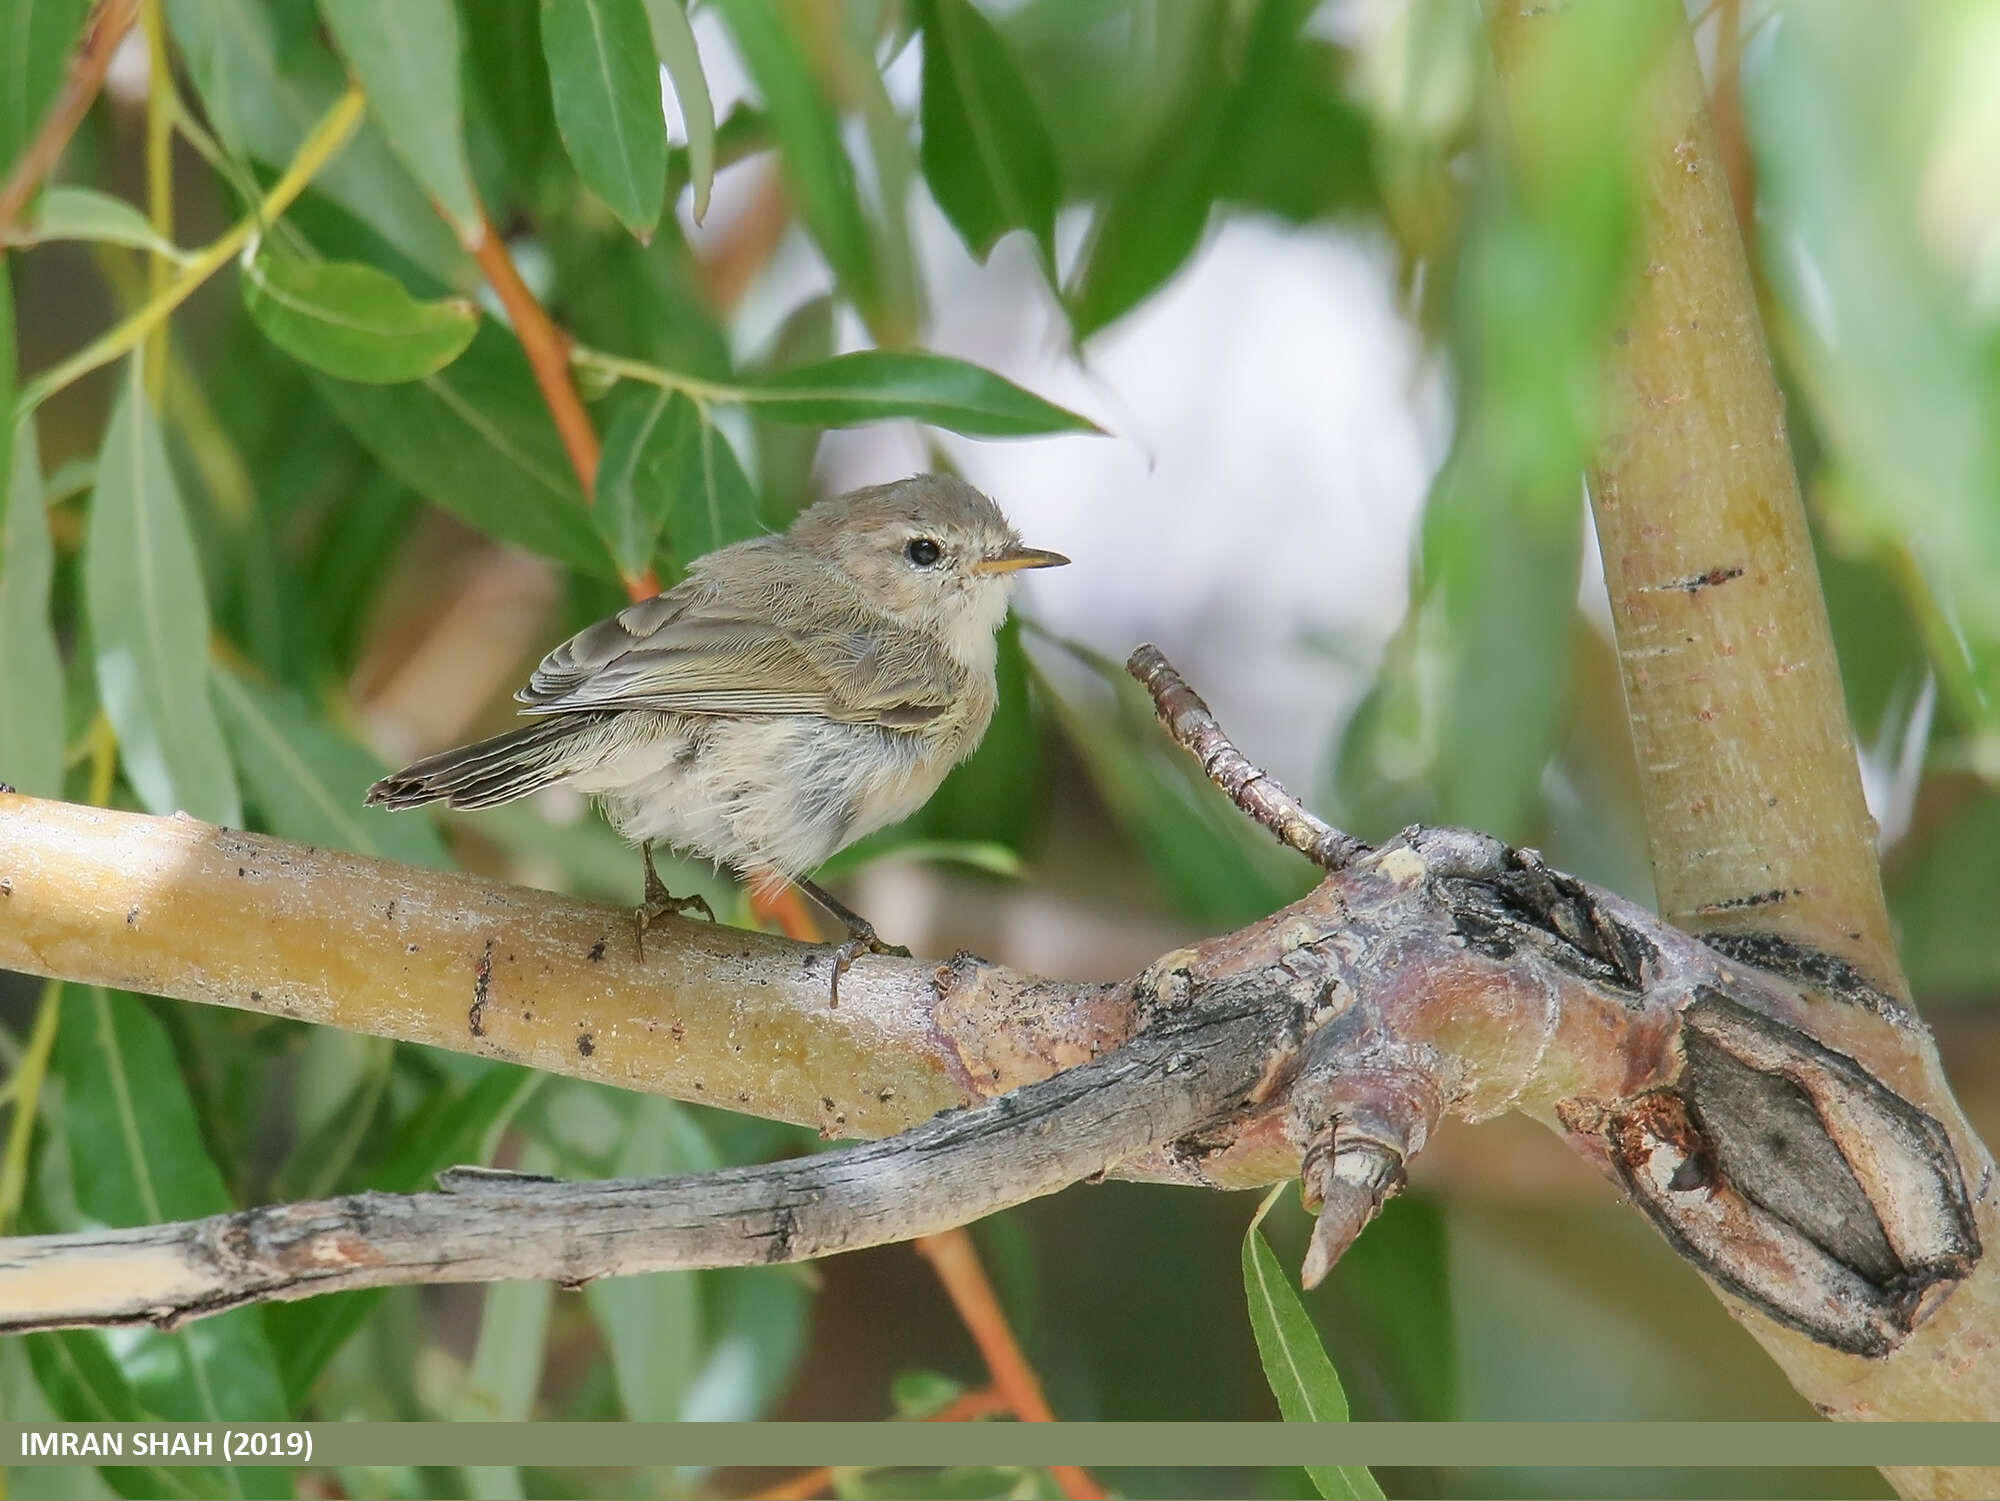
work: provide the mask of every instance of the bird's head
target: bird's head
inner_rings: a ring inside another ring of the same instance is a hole
[[[887,485],[865,488],[820,502],[799,515],[790,532],[794,542],[852,579],[869,602],[904,625],[938,638],[963,662],[990,660],[993,636],[1005,618],[1011,585],[1020,570],[1064,565],[1070,560],[1059,554],[1024,546],[996,504],[979,490],[952,476],[925,472]]]

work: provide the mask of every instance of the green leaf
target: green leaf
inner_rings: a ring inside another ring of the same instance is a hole
[[[838,852],[818,869],[828,880],[843,878],[885,859],[939,865],[955,865],[1007,880],[1020,880],[1027,869],[1014,848],[992,841],[933,838],[912,838],[900,827],[870,835]]]
[[[304,136],[339,98],[347,84],[347,69],[320,38],[318,14],[312,0],[165,0],[170,32],[182,53],[215,135],[233,153],[279,168],[290,161]],[[314,179],[313,190],[340,205],[443,285],[457,285],[468,275],[468,260],[452,232],[392,152],[380,129],[368,121]]]
[[[22,1337],[37,1386],[58,1417],[75,1422],[157,1422],[161,1415],[143,1407],[109,1350],[103,1333],[80,1330],[30,1334]],[[222,1498],[237,1495],[225,1471],[215,1467],[122,1465],[97,1471],[121,1495],[146,1498]],[[21,1472],[9,1466],[10,1493]],[[17,1494],[32,1494],[24,1488]]]
[[[0,479],[6,482],[0,497],[0,664],[0,780],[31,796],[57,798],[62,796],[65,730],[63,669],[49,609],[54,557],[43,494],[35,423],[28,417],[9,433],[5,416],[0,417]],[[15,362],[13,312],[8,277],[0,270],[0,414],[11,413]]]
[[[165,1030],[138,997],[72,986],[65,994],[54,1067],[64,1086],[62,1118],[79,1211],[87,1225],[131,1227],[230,1212],[235,1206],[201,1138],[195,1112]],[[252,1306],[198,1321],[179,1333],[127,1331],[106,1344],[139,1405],[162,1418],[179,1421],[269,1421],[288,1417],[275,1359],[258,1310]],[[280,1469],[231,1469],[231,1492],[245,1495],[290,1495],[289,1476]]]
[[[209,620],[199,563],[160,431],[140,383],[140,360],[134,356],[105,434],[85,545],[84,584],[100,698],[120,743],[121,765],[144,806],[158,815],[180,810],[225,826],[242,822],[237,785],[208,693],[206,668]]]
[[[716,166],[716,125],[713,103],[694,36],[682,0],[645,0],[657,55],[666,68],[682,111],[687,137],[687,171],[693,190],[693,217],[698,224],[706,217]]]
[[[651,567],[665,526],[671,498],[667,471],[674,449],[673,422],[668,413],[672,402],[687,400],[661,387],[619,406],[605,433],[592,516],[623,573],[636,576]]]
[[[919,1368],[897,1372],[892,1379],[890,1396],[896,1417],[905,1420],[920,1420],[931,1417],[965,1394],[967,1388],[961,1381],[935,1371]]]
[[[756,495],[729,439],[686,397],[677,395],[671,412],[673,449],[670,475],[671,503],[668,526],[676,557],[684,562],[764,532]]]
[[[367,91],[369,109],[391,147],[467,241],[482,232],[482,219],[465,151],[458,20],[451,0],[319,0],[319,8],[341,51]]]
[[[1205,12],[1204,39],[1191,49],[1194,61],[1176,107],[1166,112],[1154,139],[1098,210],[1084,259],[1068,298],[1073,335],[1079,343],[1125,314],[1174,275],[1200,243],[1219,186],[1233,102],[1222,69],[1223,41],[1219,9]]]
[[[664,539],[676,559],[685,562],[763,531],[755,495],[730,443],[686,395],[658,389],[620,407],[607,433],[593,515],[622,567],[633,573],[650,566]]]
[[[778,141],[788,189],[800,215],[832,269],[841,289],[863,310],[874,309],[880,295],[873,231],[862,207],[853,165],[841,141],[840,120],[815,78],[808,57],[788,24],[788,14],[771,0],[720,0],[718,7],[731,32],[738,51],[765,100],[768,118]]]
[[[1301,33],[1314,8],[1313,0],[1263,0],[1254,16],[1219,171],[1219,195],[1269,210],[1300,224],[1339,211],[1380,205],[1379,190],[1372,175],[1375,152],[1366,114],[1350,99],[1345,80],[1347,53],[1334,44]]]
[[[1960,805],[1914,848],[1902,851],[1887,892],[1898,931],[1898,949],[1915,990],[1926,1001],[1990,996],[2000,976],[2000,947],[1992,943],[1991,922],[1996,882],[1994,850],[2000,846],[2000,796],[1990,792]]]
[[[911,418],[971,436],[1019,436],[1065,432],[1101,432],[1094,423],[1026,391],[993,372],[960,360],[935,354],[867,349],[762,378],[748,397],[762,416],[817,426],[843,426],[893,418]]]
[[[585,1286],[584,1297],[610,1354],[625,1418],[633,1422],[679,1421],[700,1350],[701,1307],[698,1273],[665,1272],[595,1281]],[[653,1096],[637,1101],[611,1174],[617,1178],[642,1178],[710,1170],[725,1165],[689,1112],[675,1102]]]
[[[315,373],[315,386],[362,443],[397,477],[479,530],[585,571],[615,577],[615,566],[594,527],[559,438],[518,343],[506,330],[486,322],[462,356],[443,370],[420,381],[392,387],[341,382]]]
[[[452,363],[471,342],[478,328],[477,307],[465,298],[418,301],[390,274],[365,264],[309,261],[268,250],[246,263],[242,284],[246,309],[273,344],[300,361],[346,381],[392,385],[421,379]]]
[[[1238,925],[1301,896],[1312,880],[1311,867],[1249,824],[1186,754],[1161,734],[1150,697],[1118,664],[1073,642],[1063,642],[1064,649],[1090,669],[1112,701],[1107,705],[1086,690],[1065,694],[1045,675],[1037,675],[1044,697],[1080,755],[1095,788],[1175,904],[1187,915],[1215,925]]]
[[[1348,1405],[1337,1374],[1300,1299],[1260,1231],[1262,1209],[1247,1229],[1242,1248],[1242,1267],[1250,1320],[1266,1376],[1286,1422],[1347,1422]],[[1381,1501],[1383,1493],[1365,1466],[1307,1466],[1307,1472],[1322,1498]]]
[[[667,161],[667,138],[652,32],[642,0],[541,0],[542,35],[556,121],[564,144],[582,179],[637,237],[649,239],[663,212]]]
[[[431,1186],[436,1173],[449,1166],[488,1163],[502,1131],[548,1076],[524,1069],[494,1064],[467,1087],[433,1092],[405,1123],[384,1160],[367,1175],[366,1187],[393,1193],[413,1193]],[[285,1389],[293,1408],[302,1407],[327,1363],[362,1326],[385,1294],[380,1288],[271,1305],[266,1311],[267,1326],[281,1362]]]
[[[60,184],[47,188],[35,203],[30,224],[7,235],[8,244],[33,245],[60,241],[83,241],[120,245],[154,252],[176,261],[186,261],[188,254],[158,233],[140,210],[126,201],[88,187]]]
[[[92,0],[8,0],[0,6],[0,178],[4,178],[35,134],[66,75],[69,55],[80,42]]]
[[[1437,756],[1433,770],[1442,821],[1484,829],[1506,839],[1526,839],[1534,828],[1545,768],[1558,743],[1569,705],[1573,631],[1581,627],[1576,604],[1583,531],[1577,511],[1575,468],[1542,486],[1510,479],[1497,465],[1475,468],[1455,454],[1438,477],[1423,520],[1424,608],[1434,605],[1442,632],[1442,660],[1424,664],[1445,673],[1434,732]],[[1550,506],[1551,492],[1567,503]]]
[[[690,1422],[746,1421],[764,1416],[790,1387],[807,1344],[813,1300],[812,1287],[797,1267],[734,1267],[700,1273],[705,1356],[700,1367],[690,1378],[681,1405],[680,1420]]]
[[[1446,1217],[1435,1200],[1405,1192],[1386,1203],[1379,1217],[1335,1265],[1326,1285],[1335,1296],[1336,1345],[1344,1364],[1351,1358],[1366,1360],[1393,1389],[1400,1409],[1389,1415],[1424,1421],[1451,1421],[1459,1418],[1458,1357]]]
[[[753,421],[755,466],[772,522],[786,523],[811,496],[811,473],[823,432],[771,420],[749,407]],[[809,298],[785,317],[755,367],[761,372],[830,360],[836,349],[836,305],[832,293]]]
[[[288,839],[443,869],[453,864],[430,820],[363,806],[367,788],[388,769],[364,748],[320,724],[295,695],[262,688],[218,665],[211,673],[215,701],[245,780],[269,830]]]
[[[922,130],[921,164],[938,204],[977,259],[984,261],[1001,235],[1016,228],[1028,231],[1040,249],[1043,265],[1053,277],[1055,216],[1062,192],[1057,155],[1037,103],[1005,38],[968,0],[926,0],[920,9],[924,45],[920,114]]]
[[[457,0],[466,56],[467,147],[488,213],[504,222],[516,206],[534,201],[561,151],[550,102],[546,63],[540,43],[540,0]],[[566,160],[557,170],[568,175]]]

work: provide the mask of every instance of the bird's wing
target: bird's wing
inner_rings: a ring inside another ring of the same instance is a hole
[[[915,729],[945,711],[954,686],[915,641],[881,617],[842,620],[838,612],[818,611],[840,622],[830,626],[799,608],[817,597],[823,603],[830,584],[823,570],[808,562],[795,569],[799,577],[763,578],[754,599],[737,599],[701,575],[581,632],[548,654],[518,698],[531,714],[559,714],[624,709],[648,709],[700,715],[815,715],[842,722]]]

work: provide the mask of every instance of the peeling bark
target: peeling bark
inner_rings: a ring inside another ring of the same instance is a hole
[[[1968,1233],[1994,1239],[1990,1157],[1953,1101],[1896,961],[1841,683],[1775,377],[1685,15],[1674,0],[1639,0],[1631,15],[1659,22],[1664,45],[1645,90],[1602,102],[1637,119],[1638,277],[1605,362],[1612,412],[1591,472],[1591,505],[1601,545],[1661,913],[1733,960],[1777,975],[1810,1005],[1794,1017],[1747,1009],[1790,1028],[1782,1059],[1764,1050],[1755,1022],[1709,1006],[1706,1026],[1685,1030],[1686,1082],[1612,1125],[1622,1176],[1637,1199],[1686,1248],[1708,1236],[1755,1254],[1820,1315],[1746,1320],[1801,1392],[1833,1418],[2000,1417],[2000,1295],[1985,1261],[1959,1262]],[[1487,0],[1500,81],[1522,157],[1531,164],[1550,150],[1531,100],[1538,69],[1591,6]],[[1890,1164],[1939,1149],[1931,1130],[1945,1131],[1971,1190],[1972,1222],[1917,1175],[1883,1197]],[[1889,1470],[1905,1495],[1985,1495],[2000,1489],[2000,1470]],[[1739,1200],[1717,1187],[1704,1215],[1673,1215],[1681,1183],[1708,1173],[1746,1178]],[[1970,1268],[1963,1282],[1927,1282],[1933,1257]],[[1776,1163],[1799,1179],[1781,1194],[1766,1173]],[[1877,1084],[1920,1115],[1920,1124],[1873,1092]],[[1924,1248],[1912,1261],[1904,1235],[1920,1223]],[[1584,129],[1621,130],[1624,118],[1580,121]],[[1726,1295],[1741,1293],[1724,1269],[1709,1268]],[[1924,1303],[1953,1288],[1926,1323]],[[1923,1323],[1914,1338],[1896,1335],[1907,1319]]]
[[[1858,1004],[1747,964],[1488,835],[1421,828],[1346,862],[1304,900],[1234,933],[1168,954],[1126,982],[1083,986],[1036,979],[975,961],[863,960],[838,1011],[824,1005],[825,950],[672,919],[655,927],[646,962],[668,985],[621,973],[627,1021],[607,1024],[612,943],[632,941],[623,910],[323,852],[194,823],[0,796],[0,966],[314,1018],[703,1100],[718,1076],[756,1084],[764,1108],[866,1134],[943,1094],[946,1113],[880,1143],[796,1162],[636,1184],[586,1185],[449,1173],[446,1194],[355,1197],[162,1226],[0,1242],[0,1328],[181,1320],[247,1302],[392,1282],[544,1277],[569,1283],[645,1270],[796,1259],[927,1233],[1102,1174],[1240,1187],[1304,1174],[1308,1198],[1325,1206],[1307,1260],[1313,1278],[1337,1260],[1447,1114],[1474,1121],[1516,1109],[1548,1122],[1635,1196],[1676,1247],[1748,1307],[1826,1347],[1880,1359],[1957,1311],[1982,1235],[1951,1133],[1865,1061],[1929,1045],[1916,1020],[1894,1003]],[[806,1073],[773,1042],[804,1028],[847,1074]],[[885,1099],[875,1082],[915,1050],[918,1086]],[[254,922],[213,910],[256,870]],[[686,1056],[695,1027],[749,1040],[698,1060]],[[1773,1100],[1792,1141],[1771,1147]]]

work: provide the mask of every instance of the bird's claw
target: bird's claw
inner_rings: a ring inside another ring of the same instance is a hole
[[[675,897],[660,879],[651,860],[649,847],[641,846],[645,871],[644,902],[634,910],[634,929],[638,955],[643,963],[645,932],[654,921],[667,914],[684,915],[690,912],[698,912],[711,923],[716,921],[714,913],[704,897],[697,894],[684,897]]]
[[[904,958],[913,957],[907,946],[888,944],[882,941],[870,925],[862,923],[851,927],[848,940],[833,950],[833,964],[830,982],[830,1005],[837,1007],[839,1003],[839,983],[841,975],[851,968],[857,959],[864,953]]]

